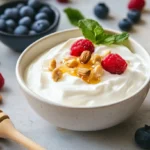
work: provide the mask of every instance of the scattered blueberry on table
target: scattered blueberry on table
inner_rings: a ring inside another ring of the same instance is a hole
[[[146,149],[150,149],[150,126],[146,125],[145,126],[145,127],[140,128],[136,131],[135,136],[135,142],[142,148]]]
[[[107,18],[108,14],[109,14],[109,10],[108,6],[104,3],[100,3],[96,5],[94,9],[94,12],[95,14],[98,18],[103,19]]]
[[[28,0],[27,3],[27,4],[22,3],[18,3],[15,7],[11,8],[6,8],[3,13],[4,14],[0,14],[0,31],[5,32],[12,34],[19,35],[35,35],[42,32],[46,30],[50,27],[55,16],[53,10],[47,5],[38,0]]]
[[[132,27],[132,22],[128,19],[124,18],[126,19],[122,19],[119,23],[119,26],[121,30],[125,31],[129,31]]]
[[[130,10],[127,15],[127,16],[133,23],[137,23],[140,19],[141,15],[141,12],[137,10]]]

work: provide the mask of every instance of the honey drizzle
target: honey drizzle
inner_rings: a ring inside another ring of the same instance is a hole
[[[100,82],[101,81],[99,77],[98,79],[91,78],[91,74],[89,77],[80,77],[77,72],[78,72],[78,68],[86,68],[90,70],[92,70],[94,66],[95,65],[93,65],[91,60],[86,64],[82,64],[80,63],[78,58],[74,58],[72,59],[76,59],[77,63],[78,61],[78,66],[74,68],[70,68],[65,65],[65,60],[64,60],[59,68],[63,73],[67,73],[73,76],[79,77],[80,78],[86,82],[86,83],[91,84],[96,84]]]

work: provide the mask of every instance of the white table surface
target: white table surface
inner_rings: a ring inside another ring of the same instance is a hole
[[[141,150],[136,145],[134,141],[134,134],[136,129],[146,124],[150,124],[150,93],[147,97],[139,111],[126,121],[123,123],[112,128],[106,130],[93,132],[77,132],[65,130],[60,129],[50,124],[35,114],[28,104],[19,87],[16,80],[15,72],[15,68],[16,62],[20,54],[12,51],[1,43],[0,44],[0,72],[2,72],[6,80],[5,88],[0,92],[3,97],[3,103],[0,107],[3,111],[9,115],[17,129],[21,131],[25,135],[36,141],[44,147],[49,150],[113,150]],[[61,12],[61,19],[58,31],[63,29],[72,28],[65,15],[63,12],[64,7],[71,6],[80,9],[86,17],[96,19],[93,13],[93,8],[100,0],[77,0],[72,4],[59,4],[53,0],[46,1],[53,4],[58,7]],[[142,16],[142,20],[139,24],[135,25],[130,35],[134,38],[150,53],[150,1],[147,0],[147,4],[146,9]],[[105,27],[114,29],[118,29],[117,22],[126,15],[127,9],[126,7],[128,0],[104,0],[109,6],[111,10],[109,19],[105,20],[100,20],[100,23]],[[13,142],[8,140],[4,140],[0,139],[0,150],[23,150],[25,149]]]

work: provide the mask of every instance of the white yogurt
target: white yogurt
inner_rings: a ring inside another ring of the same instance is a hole
[[[104,46],[106,45],[95,46],[95,53],[99,54],[106,50],[110,49],[112,53],[116,53],[122,56],[129,63],[126,70],[123,74],[119,75],[115,75],[105,71],[103,76],[102,81],[96,84],[88,84],[78,77],[72,76],[66,73],[64,74],[62,79],[57,82],[54,82],[51,76],[51,72],[49,72],[43,69],[43,63],[45,68],[48,61],[54,58],[59,62],[69,55],[71,45],[80,38],[75,38],[67,41],[53,48],[40,56],[31,63],[26,70],[25,76],[25,80],[28,87],[30,89],[34,92],[42,97],[46,98],[48,101],[52,101],[63,105],[74,106],[86,106],[84,107],[93,106],[98,106],[108,104],[114,102],[116,102],[120,100],[128,97],[135,93],[144,83],[148,77],[147,68],[145,63],[139,55],[131,52],[128,48],[122,45],[118,45]]]

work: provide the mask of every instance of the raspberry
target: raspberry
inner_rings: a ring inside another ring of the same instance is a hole
[[[4,86],[4,82],[5,82],[3,77],[1,73],[0,74],[0,89]]]
[[[145,5],[145,0],[130,0],[130,1],[128,5],[128,9],[142,10]]]
[[[116,54],[109,54],[109,55],[105,57],[102,61],[102,67],[107,71],[113,74],[121,74],[125,72],[123,71],[125,71],[127,67],[127,63],[126,62],[120,55]]]
[[[91,41],[90,41],[86,39],[81,39],[77,41],[72,45],[70,54],[73,56],[80,56],[83,51],[87,50],[91,52],[92,54],[94,51],[94,46]]]

